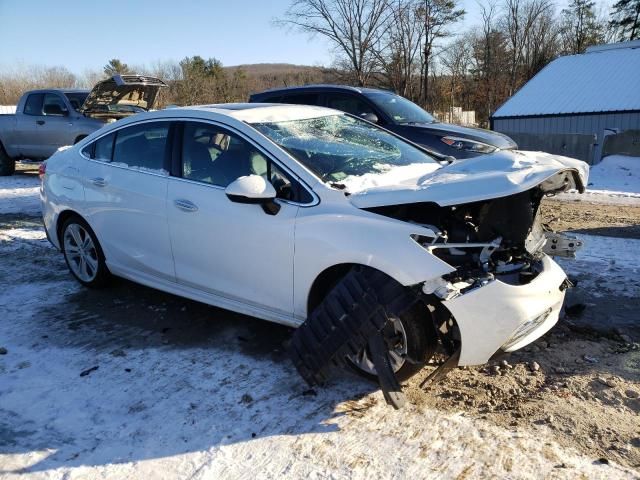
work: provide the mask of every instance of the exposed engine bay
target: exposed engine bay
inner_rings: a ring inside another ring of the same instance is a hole
[[[541,224],[538,213],[541,201],[548,193],[540,186],[533,189],[508,196],[489,200],[445,207],[429,202],[369,208],[368,211],[420,225],[430,229],[435,233],[435,237],[417,235],[412,238],[431,253],[457,270],[425,285],[425,293],[433,293],[446,300],[496,279],[512,285],[525,285],[534,279],[541,271],[541,258],[546,254],[561,256],[574,256],[581,243],[578,239],[553,232]]]

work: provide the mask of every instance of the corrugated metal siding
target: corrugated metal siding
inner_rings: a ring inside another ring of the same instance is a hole
[[[613,112],[635,110],[640,110],[640,48],[619,48],[612,50],[608,50],[562,57],[550,63],[499,108],[493,115],[494,120],[502,117],[599,112]]]
[[[640,112],[633,113],[598,114],[586,115],[560,116],[511,118],[493,118],[493,130],[513,136],[520,134],[526,135],[527,141],[526,148],[544,151],[551,151],[557,143],[557,139],[545,139],[545,135],[567,135],[567,144],[572,144],[570,135],[595,135],[596,141],[591,157],[582,159],[591,163],[597,163],[600,159],[601,146],[604,140],[605,130],[610,129],[616,131],[640,130]],[[584,149],[582,144],[579,148],[579,155],[584,155]],[[570,152],[565,152],[568,156],[572,156]],[[576,150],[576,159],[578,154],[578,150]]]

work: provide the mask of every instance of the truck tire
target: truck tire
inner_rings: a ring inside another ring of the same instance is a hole
[[[417,295],[381,272],[367,267],[355,266],[341,279],[311,313],[309,317],[294,333],[289,350],[293,363],[300,374],[310,385],[326,383],[330,369],[335,366],[357,366],[355,359],[366,350],[369,339],[387,329],[390,319],[398,318],[406,328],[407,356],[403,365],[396,373],[396,378],[407,378],[418,370],[431,355],[435,347],[435,336],[431,335],[427,326],[422,328],[419,320],[428,325],[428,311]],[[362,373],[373,379],[377,377],[374,371]]]
[[[15,160],[9,157],[1,143],[0,146],[0,176],[10,176],[14,174],[15,170]]]

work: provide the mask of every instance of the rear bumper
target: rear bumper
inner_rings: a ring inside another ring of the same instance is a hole
[[[565,273],[551,258],[545,256],[542,260],[543,270],[534,280],[525,285],[509,285],[498,280],[442,303],[456,320],[461,335],[461,350],[459,365],[473,365],[484,364],[498,351],[510,352],[521,348],[537,339],[553,327],[558,320],[565,294],[563,285],[566,279]]]

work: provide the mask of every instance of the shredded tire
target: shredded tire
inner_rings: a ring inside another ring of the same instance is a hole
[[[314,310],[309,317],[294,333],[289,349],[290,356],[298,372],[309,385],[320,385],[326,382],[331,368],[345,366],[349,355],[356,354],[366,347],[370,339],[381,332],[386,323],[390,313],[400,315],[418,302],[418,297],[407,289],[383,273],[370,268],[358,266],[350,270],[334,287]]]

